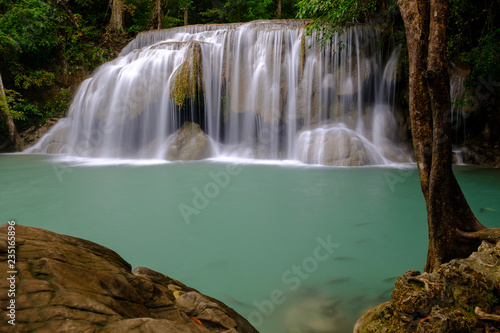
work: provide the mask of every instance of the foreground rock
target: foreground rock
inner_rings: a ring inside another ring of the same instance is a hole
[[[354,333],[371,332],[383,333],[394,332],[420,332],[424,333],[439,332],[445,333],[476,332],[498,332],[500,317],[498,313],[500,309],[500,243],[494,244],[483,242],[478,251],[466,259],[453,260],[449,263],[442,265],[438,271],[431,274],[409,271],[397,280],[390,301],[379,305],[367,311],[358,321],[354,329]]]
[[[139,267],[131,271],[131,266],[112,250],[86,240],[58,234],[41,229],[16,225],[16,269],[15,326],[8,325],[5,310],[10,302],[8,281],[7,244],[8,224],[0,226],[0,306],[5,314],[0,322],[0,332],[197,332],[257,332],[246,320],[221,302],[203,294],[167,276],[144,267]]]
[[[201,160],[212,156],[212,146],[209,138],[201,129],[197,123],[185,122],[181,128],[173,135],[169,144],[166,157],[167,160]]]
[[[299,160],[305,163],[312,164],[318,164],[336,166],[362,166],[383,163],[383,159],[373,145],[353,131],[347,128],[340,126],[325,127],[321,126],[316,128],[302,131],[298,138],[297,148]]]

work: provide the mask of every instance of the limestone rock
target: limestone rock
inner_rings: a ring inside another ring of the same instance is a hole
[[[441,265],[437,272],[431,274],[414,271],[408,271],[405,275],[398,278],[391,296],[391,301],[377,306],[367,311],[358,321],[354,329],[354,333],[379,332],[419,332],[423,333],[468,332],[483,332],[487,326],[487,333],[495,322],[480,320],[475,313],[476,306],[487,313],[494,313],[500,310],[500,267],[498,263],[500,256],[500,243],[494,244],[483,242],[479,249],[468,258],[464,259],[456,259],[446,264]]]
[[[27,146],[31,146],[33,144],[37,141],[50,130],[50,128],[56,124],[59,119],[57,118],[52,118],[48,120],[47,119],[46,123],[39,127],[32,126],[32,127],[22,133],[21,134],[22,137],[27,145]],[[58,141],[65,140],[62,138],[57,138],[57,139],[53,141]],[[67,133],[63,133],[64,136]]]
[[[304,131],[299,135],[297,147],[299,158],[302,162],[310,164],[319,164],[337,166],[360,166],[381,163],[382,159],[379,155],[367,141],[362,138],[355,132],[346,128],[333,126],[328,128],[322,127]]]
[[[209,137],[203,133],[198,124],[189,122],[185,122],[181,128],[171,137],[171,141],[168,145],[166,159],[169,160],[198,160],[210,157],[212,154],[212,146]]]
[[[408,155],[409,154],[405,152],[400,148],[390,142],[386,141],[379,147],[383,152],[385,158],[391,161],[398,163],[406,163],[411,162],[411,160]]]
[[[491,167],[500,167],[500,145],[495,145],[486,144],[482,146],[475,146],[463,147],[458,149],[454,151],[454,161],[455,163],[459,162],[465,164],[481,165]]]
[[[67,153],[66,145],[69,131],[69,127],[63,126],[68,122],[63,119],[59,125],[59,123],[52,128],[47,136],[44,137],[44,141],[41,147],[33,146],[28,152],[35,153],[43,153],[56,154]],[[33,142],[37,140],[46,132],[48,128],[42,128],[37,132],[33,133],[30,138],[27,142]]]
[[[15,225],[16,237],[16,266],[15,331],[22,332],[163,332],[257,332],[244,318],[218,300],[208,297],[172,278],[144,267],[139,267],[131,271],[131,266],[112,250],[86,240],[58,234],[41,229]],[[10,301],[9,294],[7,258],[8,250],[7,240],[8,224],[0,226],[0,307],[6,309]],[[11,332],[12,326],[3,319],[0,323],[0,332]],[[176,293],[183,295],[176,300]]]

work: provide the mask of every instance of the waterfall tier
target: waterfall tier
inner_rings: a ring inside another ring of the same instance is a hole
[[[314,43],[315,35],[307,36],[300,20],[275,20],[237,24],[193,26],[141,33],[123,50],[118,58],[101,66],[79,87],[66,118],[58,122],[29,152],[57,153],[88,157],[152,159],[171,159],[173,155],[191,159],[196,157],[172,153],[172,142],[183,142],[195,148],[196,156],[210,157],[227,156],[252,158],[298,160],[306,163],[336,165],[384,164],[408,159],[394,144],[397,128],[393,112],[397,63],[399,49],[395,48],[385,60],[379,42],[380,32],[369,26],[354,26],[322,48]],[[206,151],[190,142],[185,133],[194,133],[192,140],[199,140]],[[187,130],[185,126],[195,126],[195,130]]]

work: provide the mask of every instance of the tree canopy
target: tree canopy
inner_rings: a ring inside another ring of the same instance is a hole
[[[318,41],[322,43],[331,38],[334,33],[342,34],[345,28],[353,24],[366,21],[370,12],[376,10],[376,0],[300,0],[298,4],[299,11],[297,15],[301,18],[311,18],[312,22],[308,26],[308,32],[310,33],[314,31],[318,32]]]

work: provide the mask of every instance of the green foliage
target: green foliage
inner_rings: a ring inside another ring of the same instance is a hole
[[[0,69],[7,89],[9,109],[19,130],[26,129],[51,117],[65,114],[72,95],[66,86],[97,66],[109,60],[115,56],[112,46],[106,46],[107,40],[103,38],[110,15],[107,11],[109,2],[105,0],[77,0],[73,1],[61,0],[22,0],[16,1],[0,0],[0,54],[2,58]],[[68,76],[77,73],[77,78],[72,79]]]
[[[44,108],[45,112],[44,115],[45,119],[56,117],[60,117],[65,115],[71,101],[71,93],[69,89],[61,89],[61,90],[52,94],[48,100],[48,101]]]
[[[309,35],[314,31],[318,32],[316,40],[322,44],[333,37],[336,34],[342,34],[346,27],[354,23],[359,23],[366,17],[368,13],[376,8],[376,0],[300,0],[297,5],[299,9],[297,16],[302,19],[312,19],[312,21],[308,26],[307,31]]]
[[[12,90],[6,90],[6,95],[7,101],[9,108],[10,113],[14,120],[19,120],[21,124],[26,123],[31,117],[40,118],[43,116],[43,112],[39,109],[37,105],[24,98],[19,92]]]
[[[57,27],[55,19],[56,9],[50,5],[40,0],[21,0],[15,5],[10,5],[6,6],[7,10],[0,18],[0,39],[5,42],[15,45],[20,52],[35,56],[46,56],[60,41],[57,34]],[[10,36],[10,40],[4,38],[5,35]],[[2,2],[4,6],[7,4]]]
[[[448,23],[447,52],[448,58],[452,61],[469,65],[471,72],[466,84],[467,88],[474,88],[482,85],[481,80],[496,82],[500,82],[500,63],[497,58],[500,53],[500,27],[498,23],[500,20],[499,2],[495,0],[450,0],[450,11]],[[467,105],[472,104],[470,96],[460,103]]]
[[[183,24],[183,20],[174,17],[168,16],[164,16],[162,20],[162,27],[163,29],[167,29],[175,27],[180,26]]]
[[[18,129],[23,130],[28,128],[32,125],[34,121],[45,121],[53,117],[58,117],[63,116],[66,112],[71,99],[71,92],[67,89],[61,89],[59,92],[51,93],[47,103],[42,108],[35,102],[26,98],[20,93],[14,90],[6,90],[6,99],[9,109],[9,111],[17,125]]]
[[[44,70],[37,70],[31,71],[23,69],[15,72],[14,83],[15,81],[16,86],[24,89],[28,89],[32,87],[42,88],[47,87],[53,84],[55,80],[55,74]]]
[[[491,77],[492,81],[496,82],[500,81],[500,63],[497,58],[500,54],[500,28],[496,28],[495,30],[490,31],[480,39],[478,45],[471,50],[470,52],[463,55],[463,60],[471,66],[471,73],[468,84],[474,86],[478,84],[479,78],[484,78]]]
[[[297,0],[281,0],[282,4],[281,9],[281,19],[294,19],[297,17],[298,13],[298,7],[297,5],[299,1]]]
[[[274,0],[226,0],[226,2],[222,4],[222,3],[212,8],[210,8],[201,14],[202,15],[212,22],[217,23],[227,23],[244,22],[262,19],[270,19],[275,18],[275,11]]]
[[[18,43],[8,34],[7,34],[0,29],[0,55],[1,55],[3,59],[10,57],[11,54],[19,51],[20,47]]]
[[[269,19],[273,17],[273,0],[260,0],[254,1],[250,0],[246,1],[247,11],[246,15],[244,16],[244,20],[250,20],[265,19]]]
[[[130,0],[126,2],[125,15],[125,24],[128,28],[127,27],[127,32],[135,34],[144,31],[152,18],[152,6],[154,5],[154,1],[148,0]]]

